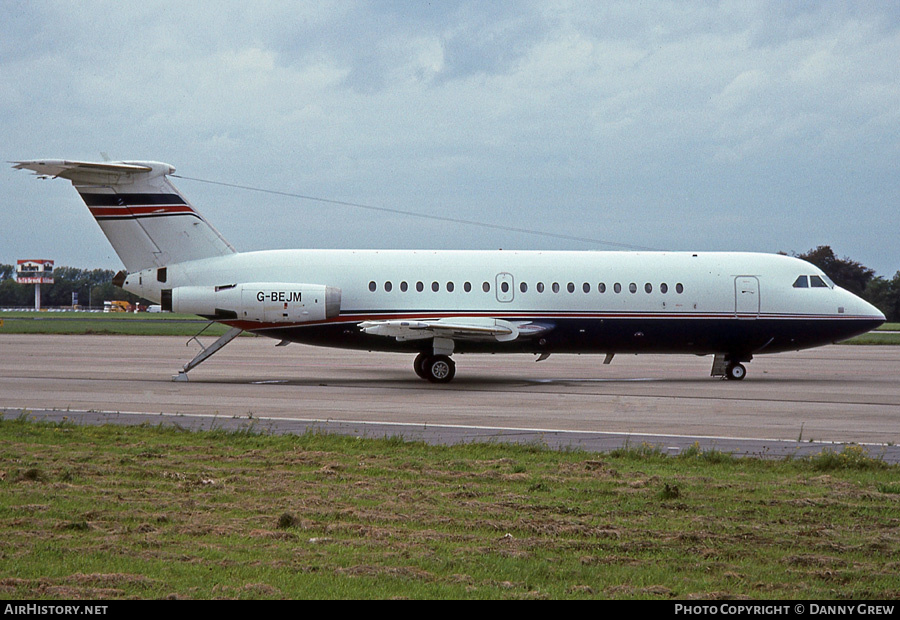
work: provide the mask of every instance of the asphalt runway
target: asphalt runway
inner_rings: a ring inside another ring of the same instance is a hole
[[[739,454],[764,456],[803,455],[852,443],[865,444],[871,455],[900,463],[900,347],[838,345],[800,352],[757,357],[748,366],[747,379],[737,383],[709,377],[712,357],[678,356],[616,356],[611,365],[602,365],[603,356],[554,356],[537,364],[529,355],[456,355],[457,378],[448,385],[432,385],[414,376],[411,355],[346,351],[293,345],[276,348],[274,340],[241,336],[190,373],[190,382],[171,382],[171,377],[200,350],[185,337],[0,335],[0,411],[6,418],[19,415],[84,423],[172,423],[194,428],[242,428],[248,425],[274,432],[299,432],[315,429],[372,437],[397,436],[437,443],[468,441],[515,441],[602,451],[646,442],[673,454],[694,444]]]

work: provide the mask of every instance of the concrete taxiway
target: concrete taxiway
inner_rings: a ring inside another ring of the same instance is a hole
[[[275,431],[301,432],[311,428],[369,436],[399,436],[436,442],[477,441],[521,441],[602,450],[646,441],[674,453],[694,443],[740,454],[770,455],[803,454],[846,443],[867,444],[870,453],[900,463],[900,347],[836,345],[807,351],[757,357],[748,366],[748,378],[737,383],[708,377],[712,358],[687,356],[617,356],[610,365],[602,365],[603,356],[556,356],[539,363],[527,355],[457,355],[457,378],[449,385],[432,385],[414,376],[411,355],[356,352],[293,345],[275,349],[273,340],[241,336],[191,373],[189,383],[171,382],[171,378],[199,349],[182,337],[0,335],[0,410],[6,418],[20,414],[79,422],[172,423],[205,428],[252,424]]]

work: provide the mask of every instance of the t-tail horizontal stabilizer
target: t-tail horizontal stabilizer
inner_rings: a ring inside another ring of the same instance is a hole
[[[175,169],[170,164],[148,161],[124,162],[89,162],[66,160],[31,160],[14,162],[14,168],[30,170],[42,178],[63,178],[71,181],[127,269],[131,273],[181,262],[232,254],[236,250],[193,207],[167,178]]]

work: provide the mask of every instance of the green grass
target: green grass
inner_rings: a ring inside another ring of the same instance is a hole
[[[76,334],[135,335],[167,335],[190,336],[195,334],[209,322],[194,315],[163,313],[117,313],[8,311],[0,313],[0,334]],[[225,333],[229,327],[218,324],[214,324],[205,331],[206,335],[217,336]]]
[[[521,446],[480,444],[452,447],[312,434],[272,436],[250,432],[192,432],[171,428],[32,423],[23,417],[0,421],[0,587],[4,599],[149,598],[646,598],[883,599],[900,597],[900,491],[896,481],[900,471],[857,447],[809,459],[766,461],[692,449],[674,458],[647,444],[604,455]]]
[[[900,345],[900,333],[885,333],[888,332],[900,332],[900,325],[893,323],[889,324],[885,324],[875,330],[848,340],[841,344],[890,345]]]

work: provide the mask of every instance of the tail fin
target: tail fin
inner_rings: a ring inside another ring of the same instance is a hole
[[[236,250],[191,205],[166,177],[174,172],[172,165],[156,162],[109,162],[99,163],[59,160],[14,161],[14,168],[31,170],[43,178],[60,177],[71,181],[129,272],[161,267],[174,263],[231,254]]]

